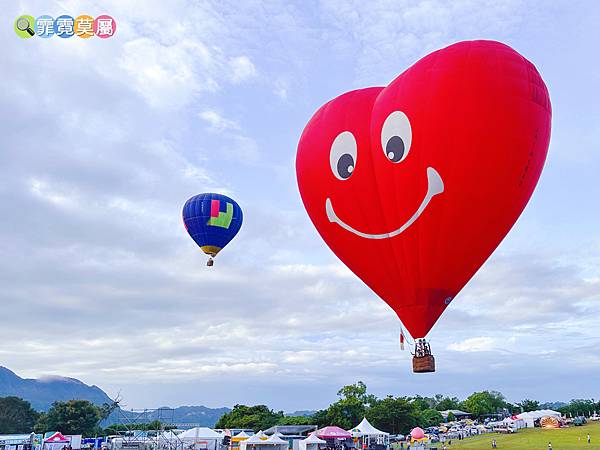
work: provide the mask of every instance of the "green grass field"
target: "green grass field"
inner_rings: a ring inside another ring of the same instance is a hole
[[[573,426],[564,429],[544,430],[538,428],[534,429],[523,429],[512,435],[491,433],[470,438],[461,441],[453,440],[451,446],[448,446],[449,450],[467,449],[474,450],[490,450],[492,439],[496,439],[498,450],[547,450],[549,440],[552,444],[553,450],[587,449],[588,450],[600,450],[600,422],[589,422],[586,425],[577,427]],[[591,437],[591,444],[587,445],[587,434],[589,433]]]

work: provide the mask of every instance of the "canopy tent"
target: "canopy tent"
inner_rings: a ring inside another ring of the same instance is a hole
[[[50,437],[44,439],[44,443],[68,443],[71,441],[65,436],[60,432],[56,432],[49,436]]]
[[[215,440],[223,438],[223,435],[209,428],[203,427],[196,427],[185,431],[178,435],[179,439],[199,439],[206,440],[215,439]]]
[[[272,436],[268,438],[265,442],[275,446],[278,446],[283,449],[287,449],[289,445],[287,441],[280,438],[277,434],[273,434]]]
[[[326,444],[325,440],[319,438],[316,434],[316,432],[312,432],[307,438],[300,441],[299,444],[299,450],[314,450],[318,449],[319,444]]]
[[[236,447],[239,447],[240,443],[250,438],[250,435],[245,432],[243,430],[236,435],[232,437],[231,441],[234,445],[232,446]]]
[[[55,432],[48,437],[43,440],[43,448],[46,450],[57,450],[62,449],[66,445],[70,444],[70,439],[59,432]]]
[[[234,436],[234,438],[246,439],[250,437],[246,432],[242,430],[242,431]]]
[[[260,430],[253,436],[256,436],[262,439],[266,439],[267,437],[267,435],[261,430]]]
[[[370,446],[373,441],[378,444],[385,445],[389,442],[389,433],[380,430],[371,425],[365,417],[357,426],[348,431],[351,433],[354,438],[358,438],[362,439],[363,446]]]
[[[223,435],[209,428],[203,427],[196,427],[185,431],[176,437],[188,446],[196,446],[210,450],[218,450],[223,437]]]
[[[346,431],[339,427],[335,426],[328,426],[323,428],[316,431],[317,436],[322,439],[347,439],[352,438],[352,434]]]
[[[267,439],[262,438],[258,433],[249,438],[240,442],[240,450],[263,450],[267,449],[272,450],[276,449],[283,450],[288,448],[288,442],[283,440],[277,436],[274,435]]]
[[[353,437],[369,436],[376,436],[381,435],[385,436],[389,435],[389,433],[379,430],[370,424],[366,418],[362,418],[364,419],[355,427],[348,431],[352,433]]]

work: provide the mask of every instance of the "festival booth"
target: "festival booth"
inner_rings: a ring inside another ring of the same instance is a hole
[[[275,435],[271,436],[270,438],[266,438],[266,436],[261,430],[260,432],[252,436],[245,440],[241,441],[240,446],[240,450],[286,450],[288,447],[288,442],[283,440]]]
[[[325,440],[321,439],[317,436],[316,432],[312,432],[306,439],[299,441],[299,450],[318,450],[320,444],[326,444]]]
[[[512,428],[516,430],[521,429],[526,427],[526,424],[524,420],[514,416],[510,417],[506,417],[502,422],[507,426]]]
[[[41,448],[44,436],[33,433],[28,434],[14,434],[0,435],[0,449],[7,450],[38,450]]]
[[[196,427],[185,431],[178,435],[177,434],[177,439],[181,441],[187,447],[191,447],[197,450],[218,450],[223,439],[223,435],[209,428],[203,427]]]
[[[269,443],[272,447],[273,449],[278,450],[287,450],[289,446],[289,445],[288,441],[281,439],[282,438],[276,434],[280,433],[276,433],[269,437],[265,442]]]
[[[335,426],[327,426],[316,431],[317,437],[327,440],[337,439],[341,439],[343,440],[352,438],[352,434],[349,432],[339,427]]]
[[[64,446],[69,446],[71,442],[70,439],[59,432],[55,432],[49,436],[44,439],[43,444],[43,450],[61,450]]]
[[[366,418],[362,418],[364,419],[355,427],[348,431],[356,441],[360,441],[360,448],[364,449],[369,448],[385,448],[389,443],[389,433],[379,430],[370,424]]]
[[[240,447],[242,441],[244,441],[250,438],[250,435],[246,433],[246,432],[242,430],[242,431],[231,438],[231,447],[236,449]]]
[[[328,426],[323,428],[316,431],[316,435],[320,438],[327,441],[327,447],[334,448],[338,448],[342,447],[343,441],[345,441],[352,438],[352,434],[349,432],[339,427],[335,426]]]

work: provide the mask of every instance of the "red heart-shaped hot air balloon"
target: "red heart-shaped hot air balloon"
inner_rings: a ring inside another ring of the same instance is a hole
[[[524,209],[538,181],[546,156],[550,137],[551,108],[547,89],[534,65],[507,45],[491,41],[458,42],[424,57],[385,87],[367,88],[343,94],[321,107],[306,126],[299,143],[296,164],[298,183],[303,202],[320,235],[339,258],[374,291],[392,307],[413,337],[423,339],[449,304],[499,244]]]

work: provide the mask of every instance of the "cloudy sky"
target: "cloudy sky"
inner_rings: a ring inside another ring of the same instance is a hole
[[[0,46],[0,299],[2,306],[0,362],[23,376],[61,375],[75,377],[123,397],[125,406],[135,408],[200,404],[216,407],[258,402],[289,411],[327,406],[341,385],[363,379],[375,395],[447,394],[462,396],[481,389],[496,389],[515,402],[526,396],[544,401],[600,396],[600,230],[599,186],[600,96],[600,7],[595,1],[517,1],[318,0],[289,2],[265,0],[173,1],[152,0],[54,1],[7,1],[1,9]],[[508,43],[535,63],[549,87],[554,112],[552,138],[547,163],[532,201],[507,238],[449,308],[430,334],[439,369],[435,375],[415,376],[410,371],[410,353],[398,351],[399,324],[394,313],[339,262],[317,235],[301,204],[295,181],[294,160],[299,134],[314,111],[327,100],[354,88],[385,84],[426,53],[457,41],[476,38],[496,39]],[[210,270],[181,225],[180,210],[187,197],[203,191],[228,192],[245,208],[245,223],[238,237]],[[110,14],[117,20],[118,32],[112,39],[19,39],[11,29],[16,16]]]

